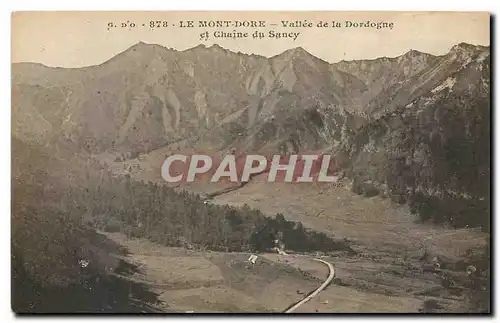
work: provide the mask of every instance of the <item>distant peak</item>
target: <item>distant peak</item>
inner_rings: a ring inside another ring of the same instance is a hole
[[[303,47],[299,46],[296,47],[292,49],[291,50],[295,52],[304,52],[308,53]]]
[[[134,48],[143,47],[153,46],[150,44],[148,44],[142,41],[137,42],[135,45],[131,46]]]
[[[425,53],[419,51],[417,51],[419,50],[410,49],[409,51],[404,54],[407,55],[420,55]]]
[[[471,44],[464,42],[462,42],[452,47],[461,48],[474,48],[475,46]]]
[[[200,44],[194,47],[188,49],[185,51],[197,51],[201,50],[205,51],[207,50],[211,51],[224,52],[228,52],[230,51],[226,49],[218,44],[215,43],[209,46],[208,46],[204,44]]]
[[[398,58],[399,60],[403,59],[419,59],[432,56],[430,54],[419,51],[418,50],[410,49],[410,50]]]
[[[206,50],[207,48],[208,47],[204,44],[200,44],[198,45],[184,50],[183,52],[188,52],[193,51]]]
[[[304,59],[309,59],[313,58],[314,59],[323,61],[312,54],[310,53],[302,47],[298,46],[299,47],[292,48],[287,50],[282,53],[275,56],[273,57],[285,57],[288,59],[293,59],[297,58]]]
[[[453,52],[473,52],[479,50],[481,50],[485,48],[484,46],[475,45],[463,42],[453,46],[450,51]]]
[[[218,44],[216,43],[215,43],[213,44],[209,47],[208,48],[213,50],[222,51],[229,51]]]
[[[139,41],[134,45],[129,48],[136,49],[145,49],[149,50],[153,49],[158,50],[170,50],[168,51],[175,50],[158,44],[152,43],[148,43],[141,41]]]
[[[311,54],[306,50],[302,47],[300,46],[293,48],[286,51],[287,52],[296,55],[303,55],[314,56]]]
[[[133,45],[128,49],[127,48],[126,52],[132,51],[136,52],[137,51],[141,51],[141,52],[157,47],[161,47],[161,46],[153,44],[149,44],[141,41]]]

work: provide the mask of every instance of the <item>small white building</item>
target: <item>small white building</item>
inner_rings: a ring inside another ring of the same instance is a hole
[[[255,264],[258,257],[256,255],[252,254],[248,259],[248,261],[252,263],[253,264]]]

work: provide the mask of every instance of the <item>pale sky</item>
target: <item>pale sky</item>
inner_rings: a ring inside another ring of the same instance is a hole
[[[209,46],[216,43],[225,48],[250,54],[253,53],[269,57],[280,53],[288,49],[300,46],[316,56],[330,62],[357,59],[370,59],[383,56],[392,57],[398,56],[412,49],[437,55],[445,54],[454,45],[463,42],[479,45],[489,46],[490,32],[490,13],[480,12],[418,12],[414,13],[410,12],[23,12],[12,14],[12,62],[38,62],[49,66],[76,67],[100,64],[140,41],[157,44],[167,47],[182,50],[202,44]],[[278,32],[300,32],[296,40],[286,39],[213,39],[213,31],[233,32],[234,28],[206,28],[198,27],[198,20],[264,20],[267,24],[265,28],[238,28],[237,31],[252,33],[257,30],[267,35],[270,30]],[[306,20],[316,26],[319,21],[340,22],[343,27],[281,28],[281,20]],[[393,29],[345,28],[345,21],[366,21],[394,23]],[[118,27],[107,30],[108,23],[112,22],[117,25],[127,21],[135,22],[138,27],[131,29]],[[148,27],[151,20],[167,21],[170,26],[166,28],[160,27],[152,30]],[[194,20],[196,28],[179,28],[180,20]],[[211,39],[204,41],[200,41],[200,34],[209,31]]]

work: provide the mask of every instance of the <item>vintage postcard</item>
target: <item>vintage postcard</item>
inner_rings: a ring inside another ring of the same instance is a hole
[[[18,313],[490,313],[491,114],[490,13],[479,12],[150,12],[13,12],[12,17],[12,227],[12,310]]]

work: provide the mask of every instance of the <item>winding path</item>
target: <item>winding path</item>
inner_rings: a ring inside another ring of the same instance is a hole
[[[291,313],[293,312],[302,305],[304,304],[316,296],[329,285],[334,278],[335,276],[335,270],[332,264],[321,259],[314,258],[313,260],[324,263],[324,264],[328,266],[329,270],[329,274],[326,280],[314,291],[310,294],[294,305],[285,310],[285,313]]]

